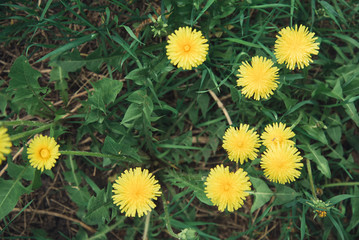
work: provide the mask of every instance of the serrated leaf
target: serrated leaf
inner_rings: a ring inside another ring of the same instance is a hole
[[[24,193],[29,193],[29,190],[24,187],[20,182],[19,177],[15,180],[5,180],[1,178],[0,179],[0,220],[2,220],[16,205],[21,195],[26,194]]]
[[[274,194],[273,193],[269,188],[266,183],[262,180],[258,178],[250,177],[250,180],[253,185],[255,192],[253,193],[254,197],[255,197],[254,202],[251,208],[251,213],[252,213],[256,210],[261,207],[269,201]]]
[[[41,73],[31,67],[31,66],[28,62],[27,58],[24,56],[19,56],[15,61],[10,70],[9,76],[11,80],[10,79],[8,91],[13,90],[15,90],[21,88],[30,88],[35,91],[39,91],[41,88],[38,82],[38,79],[41,75]]]
[[[80,207],[86,208],[89,200],[90,199],[90,195],[86,187],[79,187],[65,186],[65,188],[69,195],[72,201],[74,202]]]
[[[91,95],[88,99],[88,103],[90,103],[93,107],[98,109],[105,113],[106,113],[106,109],[107,105],[114,102],[117,96],[121,90],[123,85],[123,83],[117,80],[115,80],[108,78],[104,78],[98,82],[92,83],[94,90]]]
[[[132,147],[131,146],[131,145],[126,138],[122,138],[119,142],[114,140],[114,139],[109,136],[105,137],[105,141],[101,150],[102,153],[116,155],[122,154],[125,155],[130,156],[135,159],[140,161],[141,160],[139,155],[138,154],[138,150]]]
[[[108,199],[107,198],[105,194],[105,189],[102,189],[97,195],[96,197],[92,196],[89,201],[87,207],[87,212],[85,215],[83,219],[87,224],[94,225],[99,225],[103,224],[110,219],[109,210],[109,204],[107,204]]]

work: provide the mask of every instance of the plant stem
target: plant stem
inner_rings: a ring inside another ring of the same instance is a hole
[[[325,184],[321,186],[323,188],[332,187],[345,186],[343,187],[348,186],[359,186],[359,182],[342,182],[340,183],[335,183]]]
[[[10,140],[13,141],[23,138],[24,138],[31,135],[36,134],[48,129],[55,124],[53,123],[48,123],[50,124],[43,125],[35,129],[26,131],[21,133],[20,133],[10,136]]]
[[[147,238],[149,227],[150,219],[151,211],[146,215],[145,224],[143,238],[141,239],[145,240],[149,239]]]
[[[58,152],[61,154],[66,155],[88,156],[103,158],[107,158],[123,160],[125,158],[124,156],[120,156],[108,154],[104,154],[95,152],[75,151],[71,151],[63,150]]]
[[[29,121],[21,120],[12,120],[10,121],[0,121],[0,126],[16,126],[20,125],[29,126],[44,126],[44,123],[42,122]]]
[[[103,230],[99,231],[95,234],[89,238],[87,239],[89,240],[100,239],[105,238],[106,240],[106,234],[110,232],[116,228],[118,226],[122,224],[123,224],[125,217],[123,217],[125,216],[121,217],[121,219],[120,219],[115,223],[113,225],[104,227]]]
[[[173,232],[173,230],[170,223],[170,219],[169,215],[168,208],[166,201],[166,200],[163,195],[161,196],[162,200],[165,213],[165,219],[166,227],[168,231],[169,235],[172,235],[170,236],[177,238],[175,239],[179,239],[179,236]]]
[[[313,196],[316,200],[317,198],[315,190],[313,178],[312,173],[311,167],[309,159],[306,159],[307,169],[310,182],[312,193]]]

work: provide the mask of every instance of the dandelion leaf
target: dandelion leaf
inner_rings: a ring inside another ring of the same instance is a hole
[[[300,196],[300,193],[298,193],[293,189],[289,187],[285,186],[281,184],[276,184],[276,191],[274,194],[276,198],[273,204],[276,205],[282,205],[289,202],[293,201],[297,196]]]
[[[261,207],[269,201],[273,195],[273,192],[272,192],[264,181],[258,178],[250,177],[250,180],[253,185],[255,192],[253,193],[254,197],[255,197],[254,202],[251,208],[251,213],[253,213],[253,212]]]
[[[0,179],[0,220],[2,220],[7,214],[11,212],[16,205],[19,199],[22,194],[29,193],[30,191],[23,186],[20,182],[19,179],[15,180],[5,180],[1,178]]]
[[[97,195],[96,197],[92,196],[89,201],[87,207],[87,212],[83,219],[87,224],[92,225],[99,225],[103,224],[110,219],[109,210],[109,206],[111,205],[107,204],[107,203],[109,199],[107,197],[105,193],[105,189],[102,189]]]

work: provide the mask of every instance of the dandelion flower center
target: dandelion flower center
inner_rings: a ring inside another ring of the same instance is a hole
[[[44,159],[48,159],[50,155],[50,153],[48,149],[45,148],[41,150],[40,153],[41,157]]]
[[[29,160],[31,166],[37,169],[42,171],[45,169],[50,170],[55,164],[60,155],[59,150],[59,146],[56,142],[54,138],[40,135],[41,136],[37,136],[31,141],[27,150],[27,152]]]
[[[205,183],[205,192],[207,196],[212,202],[216,206],[218,206],[219,211],[223,211],[227,208],[228,211],[232,212],[236,210],[242,206],[246,197],[250,194],[248,192],[251,188],[251,184],[247,175],[247,173],[240,168],[235,172],[230,172],[228,167],[224,167],[223,165],[219,165],[211,169]]]
[[[249,130],[249,125],[245,124],[240,124],[240,128],[230,127],[227,129],[223,138],[223,148],[227,151],[229,160],[237,162],[239,161],[242,165],[247,159],[254,160],[257,156],[258,149],[260,145],[259,143],[259,139],[258,135],[253,129]]]
[[[277,145],[272,145],[266,150],[262,156],[261,162],[261,166],[264,170],[264,174],[270,181],[277,182],[281,184],[286,184],[284,183],[295,181],[300,175],[300,171],[304,163],[299,162],[303,159],[299,154],[298,150],[290,144],[275,144]]]
[[[318,37],[314,37],[314,33],[308,31],[308,28],[302,25],[298,27],[296,24],[294,28],[288,27],[281,29],[277,36],[277,39],[275,43],[275,49],[274,53],[277,59],[279,64],[286,63],[286,67],[291,70],[294,70],[296,66],[301,69],[313,62],[311,55],[317,55],[319,48],[319,43],[315,42]]]
[[[166,53],[171,63],[179,68],[183,68],[185,70],[190,70],[194,67],[201,65],[206,59],[207,54],[209,45],[207,43],[207,39],[205,39],[201,32],[191,28],[187,26],[188,27],[181,27],[173,33],[168,37],[168,44],[166,47]]]
[[[127,170],[123,173],[118,178],[113,186],[113,191],[114,195],[112,196],[114,203],[120,207],[121,212],[125,212],[126,216],[134,217],[136,214],[140,217],[147,214],[151,209],[155,207],[153,200],[156,200],[159,195],[161,194],[160,190],[160,186],[157,181],[151,173],[149,173],[147,169],[143,170],[143,171],[139,168]]]
[[[256,100],[260,100],[262,98],[267,99],[273,92],[278,86],[278,81],[275,81],[279,78],[278,73],[279,69],[277,67],[273,67],[273,62],[269,59],[262,57],[254,56],[251,61],[252,65],[245,61],[240,67],[238,76],[237,85],[243,87],[241,91],[244,96],[248,98],[252,97]]]

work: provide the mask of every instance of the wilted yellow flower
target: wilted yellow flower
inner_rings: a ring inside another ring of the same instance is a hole
[[[259,136],[253,129],[249,130],[249,124],[240,124],[239,128],[232,127],[232,126],[227,129],[223,138],[223,148],[228,152],[228,158],[232,161],[238,162],[239,160],[242,165],[247,159],[254,160],[257,156],[258,148],[260,147],[259,140]]]
[[[267,99],[273,92],[278,86],[278,81],[275,80],[279,78],[278,73],[279,69],[277,67],[273,67],[273,62],[269,59],[262,57],[256,56],[251,59],[251,66],[247,61],[242,64],[239,69],[239,74],[237,75],[239,78],[237,81],[237,86],[243,86],[241,92],[247,99],[252,97],[256,100],[260,100],[262,98]]]
[[[317,55],[319,48],[319,43],[314,41],[318,38],[314,37],[314,33],[308,31],[307,27],[300,25],[299,28],[295,24],[295,28],[288,27],[281,29],[277,36],[277,39],[274,47],[275,49],[274,53],[276,57],[279,64],[286,63],[286,67],[291,70],[294,70],[297,64],[298,69],[303,68],[313,61],[310,54]]]
[[[293,181],[301,175],[300,171],[304,163],[299,162],[303,159],[299,154],[298,149],[288,144],[276,144],[278,145],[273,145],[264,152],[262,156],[261,163],[261,167],[264,171],[264,174],[270,181],[275,182],[282,184]]]
[[[42,171],[45,169],[50,170],[55,164],[60,155],[59,150],[59,146],[55,140],[54,138],[46,136],[38,135],[31,141],[28,148],[27,147],[27,152],[29,160],[31,166],[37,169]]]
[[[320,218],[323,218],[327,216],[327,212],[325,211],[320,210],[316,210],[316,212]]]
[[[267,125],[264,130],[264,131],[261,136],[262,142],[264,146],[269,147],[275,144],[284,144],[295,145],[294,141],[290,140],[289,139],[295,136],[295,135],[291,129],[284,124],[280,122],[281,123],[274,123],[271,125]]]
[[[235,172],[230,172],[228,167],[224,167],[223,165],[219,165],[211,169],[208,177],[205,183],[205,192],[207,196],[215,206],[218,206],[219,211],[223,211],[227,208],[230,213],[239,208],[243,205],[245,199],[249,194],[247,191],[251,190],[251,183],[247,174],[244,170],[240,168]]]
[[[161,196],[160,186],[157,181],[151,173],[146,169],[142,171],[140,167],[133,169],[127,170],[123,173],[118,178],[113,186],[113,191],[114,195],[112,196],[114,203],[120,207],[121,213],[125,212],[125,216],[134,217],[136,214],[140,217],[145,215],[155,207],[153,200],[157,200],[157,196]]]
[[[9,135],[7,133],[7,128],[3,127],[0,127],[0,165],[4,159],[5,161],[5,156],[3,155],[9,154],[11,151],[11,149],[10,149],[12,145]]]
[[[177,65],[178,69],[182,67],[185,70],[189,70],[200,65],[205,61],[209,46],[206,42],[208,41],[204,37],[200,31],[193,30],[188,26],[186,27],[181,27],[173,33],[168,37],[168,44],[166,47],[167,51],[167,55],[169,59],[173,65]]]

